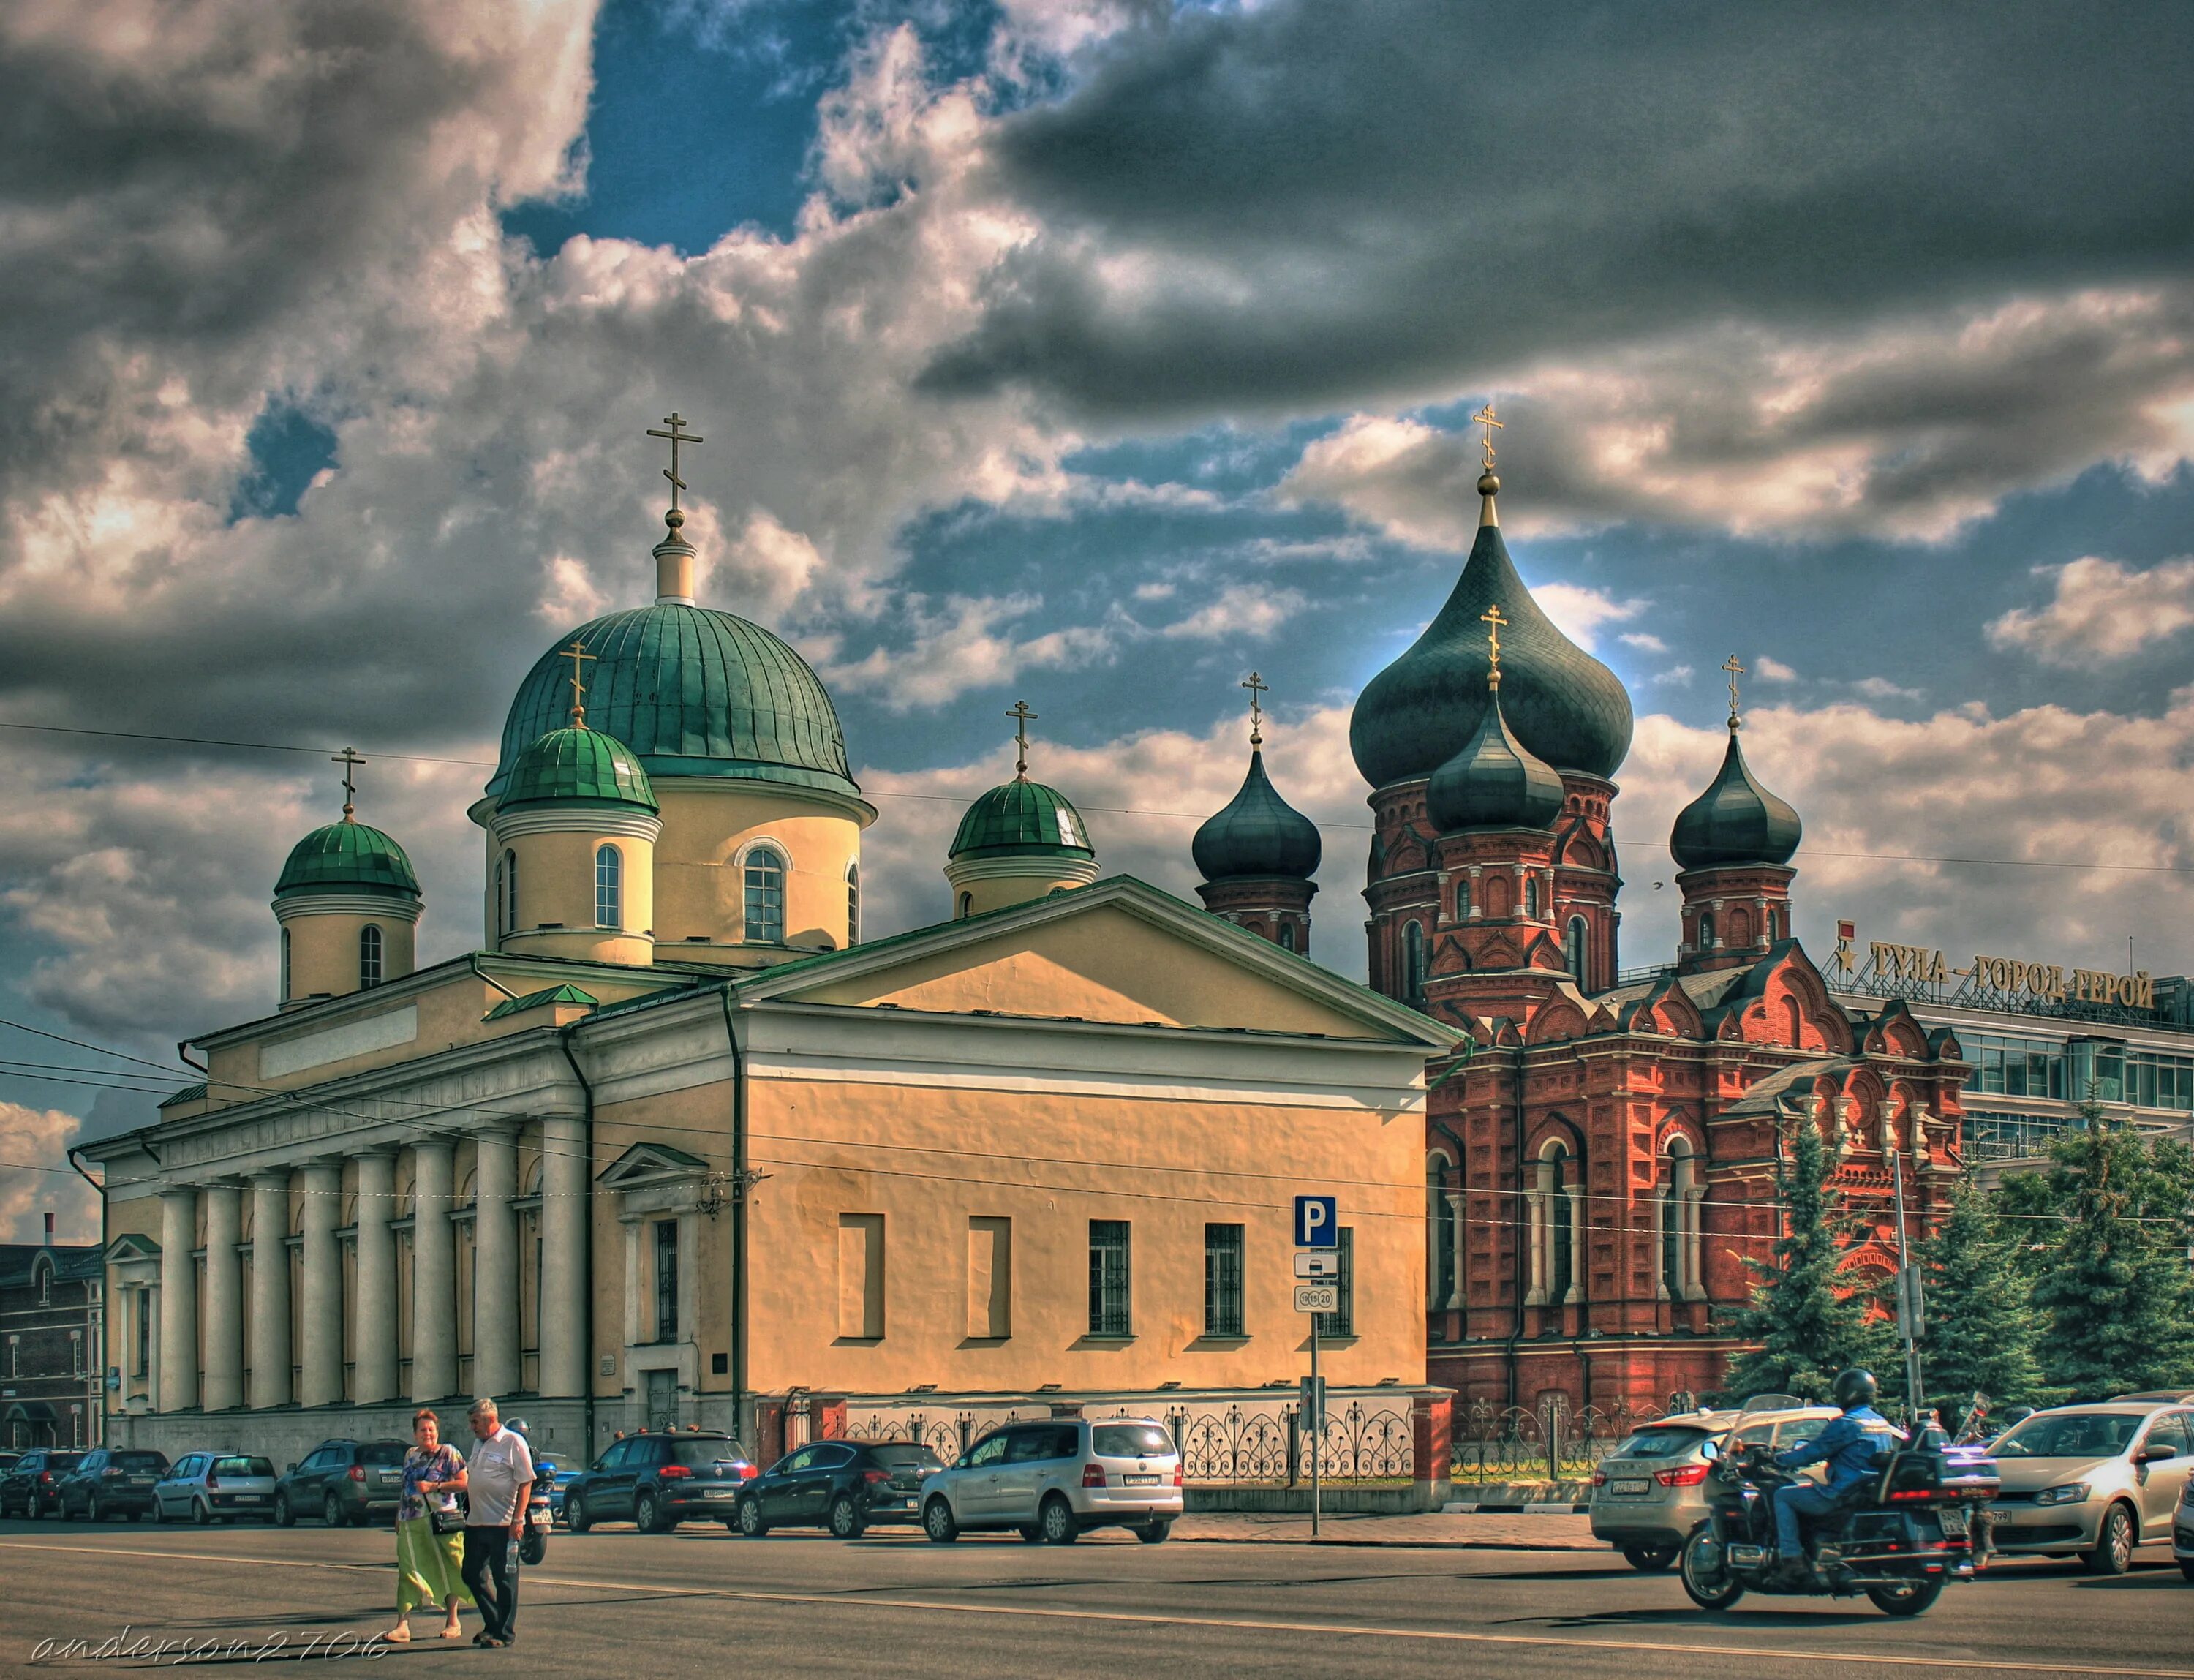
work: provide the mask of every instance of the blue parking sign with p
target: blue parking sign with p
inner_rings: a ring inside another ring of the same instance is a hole
[[[1337,1199],[1330,1195],[1300,1195],[1295,1198],[1295,1239],[1297,1248],[1335,1248],[1338,1246]]]

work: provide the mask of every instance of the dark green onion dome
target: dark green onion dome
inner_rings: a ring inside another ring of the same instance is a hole
[[[607,733],[586,726],[569,725],[543,735],[520,755],[507,780],[497,808],[505,810],[525,804],[585,804],[635,808],[652,814],[659,809],[639,756]]]
[[[1491,688],[1474,734],[1464,746],[1432,774],[1427,791],[1427,813],[1439,832],[1498,828],[1550,829],[1563,807],[1565,793],[1559,774],[1519,740],[1508,725],[1501,688]],[[1509,642],[1503,637],[1502,687],[1508,678]]]
[[[1322,841],[1316,826],[1279,796],[1266,774],[1260,751],[1253,748],[1248,773],[1234,799],[1201,826],[1192,840],[1192,857],[1204,880],[1277,877],[1308,878],[1317,872],[1322,855]]]
[[[824,687],[804,659],[777,636],[731,613],[672,602],[661,601],[594,619],[540,657],[520,688],[507,717],[497,769],[486,791],[500,796],[525,750],[570,720],[571,665],[563,650],[576,638],[596,662],[587,666],[585,705],[589,719],[610,736],[631,746],[650,776],[728,777],[809,787],[857,797],[839,719]]]
[[[1367,685],[1353,708],[1350,747],[1360,772],[1375,788],[1430,774],[1471,742],[1486,711],[1485,626],[1480,616],[1496,603],[1508,620],[1502,629],[1504,708],[1516,739],[1557,769],[1610,778],[1628,753],[1634,717],[1627,692],[1611,670],[1570,641],[1540,609],[1513,567],[1497,526],[1481,525],[1465,567],[1445,605],[1414,645]]]
[[[1094,858],[1081,815],[1056,790],[1018,778],[982,794],[964,814],[948,854],[949,859],[1018,855]]]
[[[317,890],[366,893],[416,900],[422,889],[405,852],[393,838],[376,829],[347,818],[316,829],[299,841],[290,853],[275,885],[275,895]]]
[[[1797,849],[1802,836],[1801,819],[1791,806],[1760,785],[1745,764],[1736,734],[1732,731],[1720,773],[1712,785],[1679,814],[1670,836],[1669,849],[1680,869],[1689,870],[1733,865],[1786,866]]]

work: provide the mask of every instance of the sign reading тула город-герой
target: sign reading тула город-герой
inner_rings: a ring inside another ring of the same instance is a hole
[[[1950,968],[1939,948],[1877,941],[1869,942],[1864,969],[1856,962],[1852,923],[1840,922],[1829,979],[1831,985],[1939,987],[1944,993],[1936,1001],[2001,1008],[2024,998],[2048,1004],[2088,1004],[2152,1013],[2157,1009],[2155,980],[2146,969],[2124,974],[1976,953],[1966,967]]]

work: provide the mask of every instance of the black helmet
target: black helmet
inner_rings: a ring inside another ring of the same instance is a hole
[[[1878,1395],[1878,1384],[1873,1373],[1863,1368],[1851,1368],[1838,1373],[1832,1385],[1832,1402],[1845,1411],[1873,1404]]]

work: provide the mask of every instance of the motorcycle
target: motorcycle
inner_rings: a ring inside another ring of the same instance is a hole
[[[528,1567],[539,1564],[545,1557],[553,1518],[548,1490],[554,1484],[556,1467],[553,1462],[544,1459],[536,1460],[536,1474],[529,1499],[525,1531],[519,1543],[520,1562]]]
[[[1749,1446],[1732,1458],[1709,1441],[1709,1515],[1689,1536],[1680,1556],[1680,1579],[1688,1596],[1704,1609],[1726,1611],[1749,1591],[1774,1595],[1865,1597],[1887,1614],[1919,1615],[1933,1604],[1949,1581],[1971,1579],[1985,1567],[1989,1548],[1988,1506],[1998,1487],[1996,1464],[1982,1452],[1950,1448],[1941,1430],[1930,1426],[1911,1442],[1880,1455],[1877,1472],[1850,1488],[1832,1512],[1804,1519],[1801,1529],[1808,1551],[1801,1570],[1785,1572],[1778,1556],[1772,1490],[1799,1480],[1795,1472],[1779,1468],[1765,1445]]]

